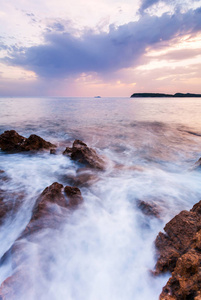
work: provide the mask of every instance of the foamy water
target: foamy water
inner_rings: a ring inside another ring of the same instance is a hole
[[[95,149],[100,154],[105,156],[108,162],[107,171],[94,173],[97,177],[90,185],[80,188],[85,202],[71,214],[61,211],[66,217],[62,218],[59,230],[47,228],[39,231],[30,239],[25,238],[19,241],[23,246],[21,255],[24,259],[19,268],[28,268],[28,284],[24,284],[17,292],[16,299],[87,300],[138,300],[157,299],[169,275],[154,278],[150,272],[154,267],[155,261],[154,241],[158,233],[171,218],[182,210],[191,208],[201,197],[200,172],[189,170],[201,155],[201,122],[199,117],[201,112],[201,99],[137,99],[119,98],[85,99],[77,98],[5,99],[1,98],[0,103],[2,108],[1,113],[0,134],[5,130],[14,129],[20,134],[27,137],[34,133],[57,145],[59,150],[57,156],[48,153],[26,154],[6,154],[0,151],[0,169],[5,171],[10,180],[3,182],[2,188],[11,195],[15,191],[24,195],[23,204],[17,213],[11,212],[0,229],[0,251],[1,257],[9,249],[31,219],[31,212],[37,197],[45,188],[56,181],[68,186],[69,175],[75,175],[79,166],[61,153],[74,139],[79,138]],[[160,219],[144,215],[137,205],[138,199],[157,204],[162,214]],[[2,282],[13,273],[12,257],[2,263],[0,271],[0,281]],[[5,201],[15,201],[12,196]]]

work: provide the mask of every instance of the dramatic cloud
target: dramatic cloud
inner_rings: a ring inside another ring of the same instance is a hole
[[[176,9],[188,6],[193,4],[194,3],[199,2],[199,0],[191,0],[189,3],[189,0],[157,0],[142,0],[141,3],[141,5],[139,11],[142,13],[147,9],[152,6],[159,3],[164,3],[168,5],[173,5]]]
[[[176,37],[181,37],[187,34],[193,34],[201,31],[201,8],[194,10],[190,10],[185,13],[179,13],[172,15],[164,14],[160,17],[145,15],[139,19],[139,21],[129,23],[118,27],[110,26],[109,32],[94,33],[93,31],[85,31],[81,37],[74,36],[70,33],[62,32],[64,28],[61,23],[55,23],[51,32],[44,35],[45,43],[41,45],[10,51],[10,57],[3,58],[3,61],[10,65],[19,66],[29,70],[33,71],[41,77],[47,78],[66,77],[70,75],[91,72],[103,73],[116,71],[122,68],[127,68],[131,66],[137,65],[139,59],[146,51],[146,47],[153,47],[158,43],[164,41],[169,41]]]

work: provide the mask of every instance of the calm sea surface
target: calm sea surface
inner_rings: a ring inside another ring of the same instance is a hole
[[[56,181],[69,186],[71,176],[76,176],[79,165],[62,155],[62,151],[76,139],[80,139],[92,147],[107,160],[107,171],[92,174],[96,179],[91,181],[90,185],[81,187],[84,204],[70,215],[61,225],[61,230],[46,229],[37,233],[34,242],[23,239],[25,259],[30,268],[31,286],[18,291],[15,299],[70,300],[157,300],[170,274],[154,279],[150,273],[156,263],[153,243],[158,233],[173,216],[184,209],[189,209],[201,199],[201,173],[190,169],[201,156],[201,98],[147,98],[143,99],[113,98],[0,98],[0,134],[7,130],[15,129],[20,135],[27,137],[31,134],[36,134],[58,146],[58,155],[51,155],[47,152],[34,154],[7,154],[0,151],[0,170],[4,170],[12,180],[3,182],[1,189],[12,192],[19,192],[25,194],[23,206],[17,213],[12,212],[2,226],[0,232],[0,257],[8,250],[29,222],[36,198],[46,187]],[[143,215],[137,204],[140,199],[158,206],[161,213],[160,219]],[[0,281],[2,282],[13,273],[12,259],[0,266]],[[43,260],[43,272],[41,268],[41,256]],[[12,198],[5,201],[14,201]]]

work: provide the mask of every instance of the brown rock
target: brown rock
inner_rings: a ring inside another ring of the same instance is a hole
[[[196,203],[190,211],[197,213],[199,215],[201,215],[201,201],[197,202],[199,203]]]
[[[201,220],[198,215],[194,212],[182,211],[169,222],[168,222],[164,228],[166,234],[160,232],[157,237],[155,243],[158,255],[159,256],[157,261],[156,268],[156,273],[159,273],[169,271],[173,271],[177,260],[180,255],[184,253],[193,242],[192,238],[200,228],[200,224]]]
[[[163,289],[160,299],[166,299],[163,297],[168,294],[173,295],[176,299],[180,300],[185,299],[195,299],[199,292],[201,288],[201,254],[196,251],[192,249],[187,252],[188,253],[183,254],[179,259],[178,257],[177,263],[175,269],[166,285]]]
[[[156,266],[156,274],[159,274],[168,271],[172,272],[172,275],[164,288],[160,296],[160,300],[178,299],[176,300],[193,299],[197,300],[200,298],[201,284],[201,201],[196,204],[193,207],[190,211],[183,211],[176,216],[169,222],[168,222],[164,228],[166,234],[160,232],[157,237],[155,243],[158,255],[158,258]]]
[[[62,153],[65,155],[70,155],[71,159],[76,161],[88,167],[93,168],[100,170],[104,170],[105,168],[105,163],[103,159],[97,155],[96,151],[93,149],[88,147],[86,144],[79,140],[75,140],[72,148],[67,147],[65,151]]]
[[[68,147],[66,147],[65,151],[62,153],[65,155],[71,156],[72,152],[72,148]]]
[[[95,182],[98,181],[99,178],[94,170],[87,168],[82,168],[77,170],[75,175],[70,173],[65,174],[59,177],[62,182],[64,182],[69,185],[79,187],[87,187],[91,185]]]
[[[160,217],[160,212],[159,214],[160,209],[158,207],[155,203],[149,203],[142,200],[138,200],[137,203],[138,208],[140,208],[142,212],[146,215],[151,216],[158,218]]]
[[[2,134],[0,136],[0,146],[1,150],[6,151],[18,151],[19,147],[23,142],[25,139],[24,137],[20,135],[14,130],[9,130],[11,131],[6,131]]]
[[[4,256],[9,258],[11,254],[13,274],[3,282],[0,288],[0,299],[9,299],[18,300],[20,294],[20,300],[22,295],[26,295],[25,298],[29,300],[29,290],[31,294],[32,279],[32,275],[30,272],[30,253],[28,253],[26,248],[27,244],[27,240],[32,242],[37,243],[37,239],[34,239],[35,234],[39,231],[45,228],[52,228],[55,230],[60,229],[60,225],[65,221],[71,209],[73,209],[79,204],[83,202],[83,199],[80,190],[76,187],[67,186],[63,190],[63,185],[55,182],[44,190],[38,198],[34,207],[32,217],[29,223],[23,232]],[[39,253],[38,258],[41,269],[45,277],[47,274],[47,264],[44,264],[44,258],[48,261],[52,259],[51,255],[47,253],[45,257]]]
[[[37,200],[35,206],[33,210],[32,219],[30,220],[34,220],[39,218],[44,215],[45,215],[49,212],[51,212],[51,208],[49,204],[56,204],[62,207],[67,207],[67,203],[65,198],[62,192],[63,185],[56,182],[55,182],[44,190]]]
[[[73,208],[84,201],[83,200],[80,190],[76,187],[67,186],[63,190],[63,185],[55,182],[44,190],[38,198],[35,205],[33,209],[32,217],[29,223],[22,234],[19,238],[20,239],[25,236],[31,236],[35,232],[44,228],[55,228],[53,229],[59,228],[62,221],[66,219],[67,212],[62,209],[69,209]]]
[[[79,188],[75,187],[66,186],[64,190],[69,200],[69,206],[72,207],[76,206],[82,203],[83,202],[83,198],[81,194],[81,192]]]
[[[168,222],[164,228],[164,229],[168,236],[175,246],[175,247],[183,252],[189,245],[192,241],[192,238],[194,234],[198,231],[200,225],[200,221],[201,221],[198,215],[194,212],[182,211],[169,222]]]
[[[52,144],[51,143],[46,141],[40,137],[36,135],[33,134],[21,144],[20,149],[22,151],[32,151],[36,150],[49,149],[56,146]]]
[[[28,138],[21,136],[15,131],[13,130],[9,130],[11,131],[6,131],[2,134],[0,136],[0,146],[1,150],[9,152],[13,152],[32,151],[36,151],[44,149],[48,149],[52,148],[56,146],[36,135],[32,135]]]

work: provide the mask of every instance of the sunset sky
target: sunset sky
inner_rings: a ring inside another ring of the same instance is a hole
[[[182,92],[188,92],[201,93],[201,0],[166,0],[162,1],[154,0],[126,0],[122,1],[106,0],[99,1],[95,0],[37,0],[33,1],[23,0],[9,0],[1,2],[0,11],[0,96],[128,96],[135,92],[165,92],[169,93]]]

